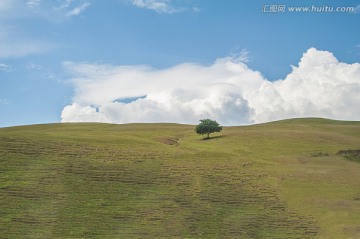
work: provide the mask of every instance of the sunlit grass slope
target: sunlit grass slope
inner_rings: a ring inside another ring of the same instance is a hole
[[[122,125],[100,124],[59,124],[16,127],[0,129],[0,238],[260,238],[302,238],[360,238],[360,163],[348,160],[342,155],[335,154],[341,150],[360,149],[360,123],[335,121],[320,119],[296,119],[244,127],[225,127],[222,133],[214,134],[211,140],[204,140],[194,133],[194,126],[169,124],[136,124]]]

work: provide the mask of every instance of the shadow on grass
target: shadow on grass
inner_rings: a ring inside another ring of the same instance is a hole
[[[217,136],[212,136],[208,138],[203,138],[200,140],[212,140],[226,137],[228,136],[224,135],[219,135]]]

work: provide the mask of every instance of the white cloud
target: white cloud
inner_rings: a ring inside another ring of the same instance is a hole
[[[240,50],[242,51],[235,50],[234,53],[231,53],[230,56],[234,62],[234,60],[235,60],[239,62],[248,63],[250,60],[249,54],[250,56],[250,54],[248,50],[244,49]]]
[[[61,116],[63,122],[88,121],[118,123],[141,122],[160,122],[197,123],[199,119],[209,117],[217,120],[224,125],[234,125],[265,122],[273,120],[296,117],[323,117],[350,120],[360,120],[359,104],[360,100],[360,63],[348,64],[339,62],[332,53],[311,48],[302,57],[298,67],[294,67],[291,73],[283,80],[271,82],[264,78],[259,72],[249,69],[245,63],[231,57],[219,59],[209,66],[186,63],[162,70],[158,70],[145,66],[115,66],[64,62],[64,67],[75,76],[71,81],[75,88],[74,102],[64,108]],[[130,103],[121,103],[121,98],[147,96]]]
[[[67,16],[71,17],[76,16],[80,14],[87,9],[90,5],[90,3],[88,2],[84,3],[83,4],[76,7],[72,10],[67,13]]]
[[[131,0],[131,3],[135,6],[141,8],[143,8],[153,10],[159,13],[164,13],[169,14],[181,11],[181,9],[177,9],[171,6],[169,0]]]
[[[31,8],[32,8],[36,7],[40,5],[41,0],[27,0],[26,4]]]
[[[79,6],[74,6],[76,1],[74,0],[51,1],[33,0],[0,0],[0,20],[4,19],[9,20],[19,19],[26,18],[36,18],[45,19],[49,21],[63,21],[70,17],[77,16],[90,6],[89,2],[79,1],[83,3],[77,5]]]
[[[10,66],[6,64],[2,63],[0,63],[0,71],[9,72],[10,72]]]
[[[360,63],[350,64],[342,63],[337,60],[332,53],[311,48],[303,56],[298,67],[293,67],[292,72],[284,79],[262,86],[257,93],[257,98],[251,100],[252,105],[257,111],[254,118],[256,122],[265,122],[270,120],[297,117],[310,117],[310,116],[352,120],[360,120],[360,112],[358,109],[358,102],[360,102]],[[275,103],[268,100],[275,100]]]
[[[52,7],[56,10],[58,10],[67,9],[69,6],[70,8],[71,3],[75,0],[63,0],[60,4],[59,6]]]

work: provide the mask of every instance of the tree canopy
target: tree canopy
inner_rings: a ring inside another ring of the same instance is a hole
[[[218,132],[222,131],[222,127],[219,124],[219,123],[214,120],[208,119],[201,119],[199,124],[196,126],[195,131],[197,134],[206,135],[207,135],[206,139],[209,139],[211,133]]]

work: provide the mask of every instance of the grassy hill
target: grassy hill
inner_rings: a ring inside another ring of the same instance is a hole
[[[243,127],[225,127],[223,131],[209,140],[204,140],[194,133],[194,126],[170,124],[136,124],[120,125],[79,123],[40,125],[5,128],[0,129],[0,238],[260,238],[302,238],[360,238],[360,163],[348,160],[342,155],[335,154],[341,150],[360,149],[360,123],[336,121],[321,119],[295,119]]]

